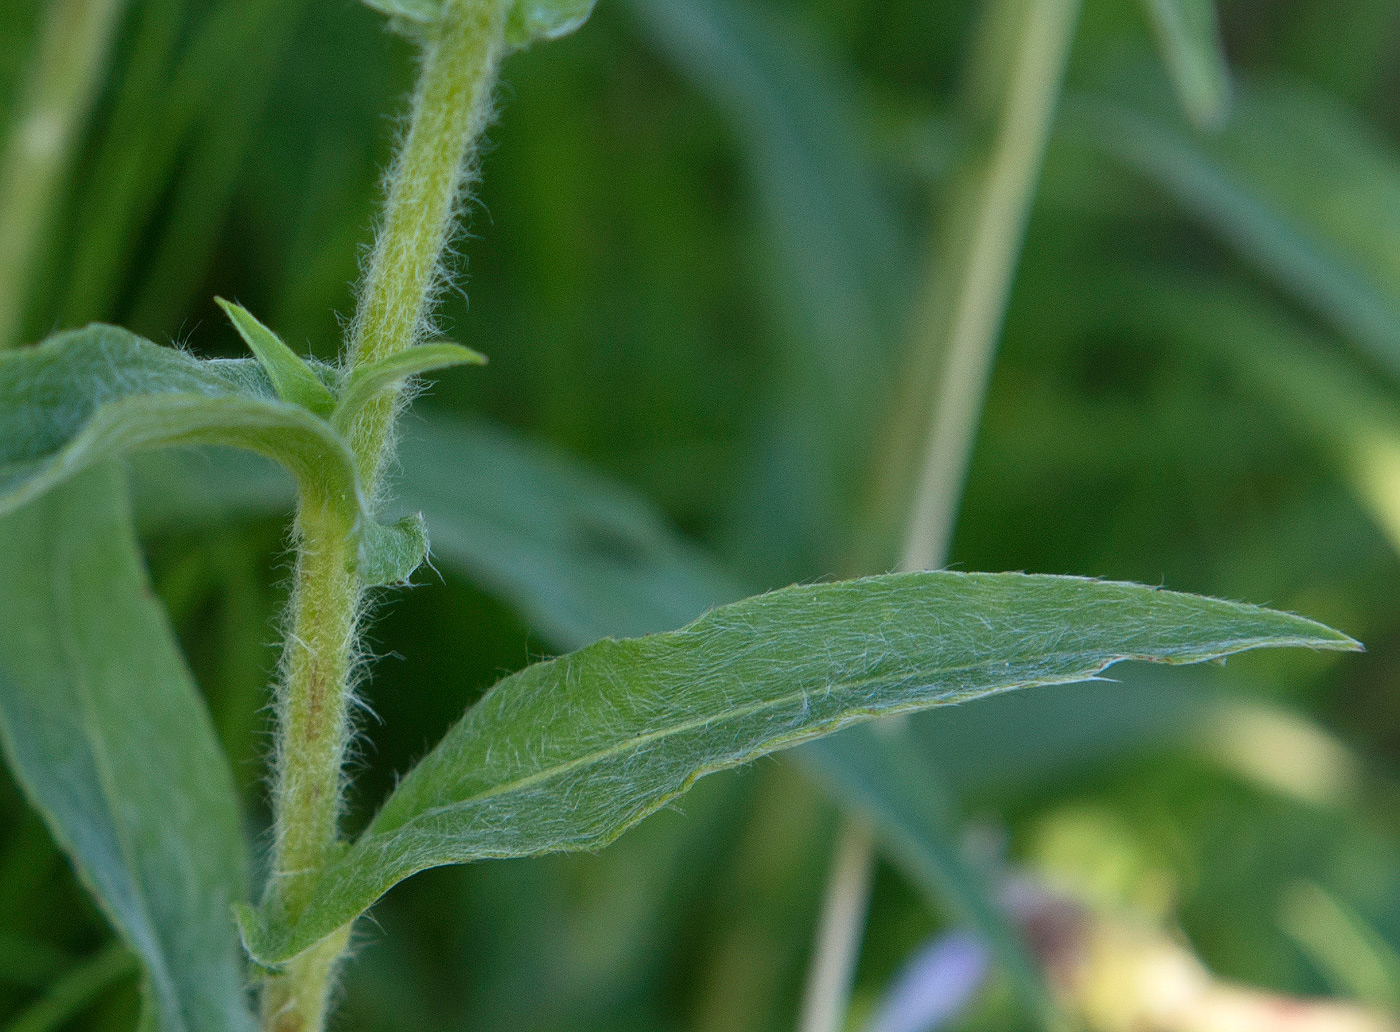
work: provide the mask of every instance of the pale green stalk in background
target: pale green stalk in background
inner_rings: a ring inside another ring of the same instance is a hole
[[[474,144],[489,115],[492,89],[505,47],[505,5],[497,0],[452,0],[427,38],[408,131],[390,174],[387,201],[351,331],[348,360],[350,369],[401,352],[421,340],[441,276],[441,257],[449,239]],[[278,709],[277,758],[274,791],[275,846],[270,903],[292,916],[307,904],[323,866],[339,847],[337,823],[343,791],[343,767],[351,730],[349,709],[364,586],[355,568],[354,528],[341,516],[304,499],[297,518],[298,553]],[[295,959],[265,982],[263,1005],[265,1026],[282,1032],[320,1032],[335,971],[348,939],[348,926]],[[365,487],[372,493],[391,448],[400,397],[370,405],[349,433]]]
[[[125,6],[125,0],[51,0],[40,32],[39,47],[24,83],[0,164],[0,350],[20,344],[28,290],[32,287],[53,202],[100,83],[114,31]]]
[[[1014,274],[1060,92],[1079,9],[1079,0],[1003,0],[989,13],[994,19],[971,84],[975,109],[989,111],[995,120],[987,150],[969,167],[954,197],[951,222],[916,317],[903,420],[896,426],[888,474],[900,484],[915,483],[898,568],[902,571],[936,569],[945,562]],[[873,869],[873,841],[866,825],[851,821],[841,831],[823,908],[799,1026],[802,1032],[839,1032],[844,1026],[870,894]],[[985,97],[990,81],[1004,66],[1006,86],[1000,96]]]

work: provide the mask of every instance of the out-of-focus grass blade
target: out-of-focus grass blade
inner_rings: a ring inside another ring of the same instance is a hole
[[[428,523],[435,564],[488,586],[514,605],[545,638],[560,648],[576,648],[605,636],[633,636],[680,627],[713,605],[734,600],[744,594],[711,558],[676,534],[649,503],[570,458],[518,439],[486,423],[430,416],[408,420],[400,450],[404,474],[400,500],[405,507],[422,511]]]
[[[844,549],[838,528],[849,524],[850,494],[866,464],[872,408],[886,396],[893,345],[902,333],[913,270],[910,242],[878,184],[872,162],[862,142],[855,87],[802,29],[756,6],[726,0],[631,0],[630,6],[660,50],[723,112],[735,131],[740,155],[748,169],[771,258],[777,300],[788,327],[783,375],[775,387],[775,416],[761,432],[752,475],[739,492],[736,547],[760,580],[788,578],[837,563]]]
[[[32,278],[50,236],[49,225],[56,221],[55,203],[94,100],[99,93],[110,44],[125,11],[126,0],[71,0],[48,4],[36,48],[13,120],[0,119],[0,350],[20,344],[24,322],[35,288]]]
[[[189,167],[195,179],[182,182],[172,202],[176,227],[191,234],[178,240],[162,234],[156,258],[156,280],[183,296],[195,271],[207,265],[218,221],[231,193],[231,174],[239,167],[249,141],[248,125],[259,115],[277,57],[285,53],[305,0],[223,0],[201,20],[178,59],[171,59],[184,22],[180,3],[165,1],[146,5],[133,59],[119,87],[113,113],[79,202],[75,236],[79,246],[65,269],[59,305],[59,322],[67,327],[112,316],[141,237],[172,181],[178,164],[202,120],[209,137],[197,145]],[[141,304],[143,318],[153,318],[155,306],[147,297]],[[230,81],[237,82],[232,102],[226,93]]]
[[[489,422],[416,412],[407,418],[400,450],[402,473],[397,502],[407,511],[422,511],[428,526],[434,564],[443,571],[479,583],[512,604],[536,632],[558,649],[577,648],[606,636],[635,636],[682,626],[712,606],[740,598],[744,593],[714,559],[676,533],[649,502],[570,457],[524,440]],[[288,514],[295,497],[292,479],[276,465],[245,453],[212,449],[141,456],[133,463],[137,509],[144,532],[158,533],[200,522]]]
[[[1260,647],[1297,646],[1344,650],[1360,648],[1352,639],[1306,619],[1260,608],[1135,585],[1064,577],[941,572],[887,575],[825,585],[797,586],[717,608],[681,630],[621,641],[605,640],[571,654],[528,667],[497,684],[399,784],[356,844],[330,864],[307,907],[298,913],[242,911],[245,946],[263,963],[281,963],[352,921],[393,885],[418,871],[444,864],[600,848],[686,790],[699,778],[869,719],[972,699],[1006,690],[1087,680],[1115,662],[1132,658],[1175,663],[1200,662]]]
[[[1230,128],[1207,139],[1191,135],[1178,120],[1146,101],[1134,103],[1119,98],[1142,93],[1126,85],[1114,98],[1079,99],[1074,106],[1077,127],[1120,160],[1148,177],[1215,233],[1320,314],[1395,375],[1400,376],[1400,156],[1349,113],[1300,88],[1251,84],[1240,86]]]
[[[1152,293],[1151,311],[1180,339],[1219,353],[1241,372],[1243,386],[1260,390],[1330,457],[1355,495],[1400,553],[1400,401],[1343,355],[1277,307],[1240,293],[1217,289],[1162,289]]]
[[[138,962],[124,946],[115,942],[90,959],[75,966],[50,985],[42,997],[5,1027],[5,1032],[52,1032],[65,1026],[104,991],[120,980],[134,975],[138,970]]]
[[[0,733],[9,766],[107,916],[145,965],[161,1032],[253,1032],[244,992],[244,974],[229,907],[247,897],[247,859],[234,783],[199,694],[192,684],[159,604],[154,601],[132,539],[125,495],[116,471],[104,466],[70,481],[0,521]]]
[[[738,136],[777,259],[777,270],[801,348],[812,349],[833,384],[850,389],[843,374],[864,365],[863,349],[880,342],[903,307],[898,291],[907,250],[889,203],[882,195],[860,139],[860,114],[853,108],[854,87],[815,45],[802,46],[801,27],[780,23],[751,5],[722,0],[629,0],[630,6],[657,45],[697,87],[725,113]]]
[[[1215,0],[1143,0],[1154,29],[1159,51],[1183,108],[1196,126],[1203,129],[1219,129],[1228,115],[1231,97],[1231,85],[1228,65],[1221,42]]]
[[[960,853],[950,800],[944,798],[942,773],[932,768],[903,728],[873,728],[866,726],[814,742],[797,754],[814,769],[829,792],[853,809],[866,814],[892,858],[913,882],[937,899],[948,900],[960,918],[984,937],[1022,1001],[1034,1014],[1049,1015],[1052,1010],[1049,994],[1018,930],[1011,924],[998,902],[996,884]]]

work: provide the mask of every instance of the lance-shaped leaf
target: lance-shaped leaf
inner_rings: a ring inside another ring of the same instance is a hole
[[[281,400],[263,369],[253,360],[201,360],[172,348],[158,346],[118,327],[98,325],[55,335],[37,347],[0,355],[0,514],[16,510],[91,465],[130,452],[157,447],[196,444],[229,445],[253,451],[280,462],[294,474],[302,492],[323,505],[340,508],[359,536],[359,560],[367,581],[379,584],[378,575],[402,573],[413,551],[420,562],[425,548],[420,523],[377,526],[362,492],[350,448],[330,424],[302,406]],[[391,557],[378,554],[384,547],[393,550]]]
[[[247,860],[233,780],[204,706],[179,655],[163,611],[153,596],[135,549],[120,475],[106,467],[84,474],[16,513],[0,518],[0,736],[10,768],[108,918],[146,968],[149,1000],[159,1032],[252,1032],[237,936],[228,908],[247,896]]]
[[[889,575],[833,584],[791,587],[713,610],[681,630],[626,641],[607,640],[511,675],[487,693],[403,781],[359,840],[331,865],[310,905],[297,914],[243,912],[244,944],[264,963],[281,963],[356,917],[395,883],[422,869],[455,862],[601,847],[687,789],[699,777],[870,718],[971,699],[1001,690],[1084,680],[1125,658],[1192,663],[1266,645],[1357,649],[1353,640],[1312,621],[1256,607],[1132,585],[1063,577],[945,572]]]
[[[242,307],[217,297],[215,301],[223,310],[265,371],[282,400],[299,405],[323,417],[329,416],[336,402],[330,390],[312,368],[274,333]]]
[[[406,380],[437,369],[466,364],[485,364],[487,358],[473,350],[452,342],[438,341],[409,348],[377,361],[356,366],[351,372],[336,405],[332,423],[342,433],[346,433],[356,417],[369,405],[387,393],[396,389]]]

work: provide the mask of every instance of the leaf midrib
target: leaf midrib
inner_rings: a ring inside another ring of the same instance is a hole
[[[626,754],[643,745],[705,726],[739,719],[792,703],[820,689],[801,689],[775,698],[752,702],[714,715],[701,716],[649,732],[644,732],[620,742],[481,791],[467,797],[418,812],[396,827],[382,832],[371,831],[355,845],[359,848],[381,837],[390,842],[413,829],[419,822],[463,810],[500,796],[523,790],[541,782]],[[1004,691],[1085,681],[1116,663],[1130,661],[1164,661],[1164,654],[1135,653],[1115,655],[1073,674],[1008,683],[992,690]],[[1254,636],[1227,640],[1213,646],[1200,660],[1250,647],[1291,643],[1277,639]],[[874,676],[831,684],[820,691],[848,691],[891,679],[887,676]],[[937,668],[927,675],[931,680],[990,665],[987,661]],[[918,703],[852,711],[855,717],[876,713],[893,715],[907,709],[926,708]],[[1078,650],[1059,650],[1039,653],[1049,659],[1075,656]],[[844,719],[839,716],[807,729],[813,731]]]

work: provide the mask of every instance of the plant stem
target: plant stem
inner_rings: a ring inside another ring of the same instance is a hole
[[[340,847],[337,831],[345,756],[351,733],[349,706],[357,635],[365,589],[356,570],[355,529],[337,507],[303,495],[297,517],[298,551],[280,694],[274,813],[274,864],[267,905],[291,917],[310,903],[324,865]],[[499,0],[449,0],[426,45],[408,130],[390,175],[385,216],[377,237],[352,330],[348,359],[351,365],[374,361],[412,346],[422,334],[441,275],[440,256],[448,241],[469,155],[489,113],[489,100],[504,47],[504,4]],[[266,978],[263,994],[264,1027],[275,1032],[322,1032],[333,979],[349,937],[348,925]],[[352,429],[351,440],[366,490],[372,492],[392,445],[398,397],[369,409]]]
[[[870,828],[857,818],[843,822],[835,850],[819,923],[819,934],[813,960],[808,972],[798,1028],[802,1030],[838,1030],[843,1027],[858,950],[867,916],[874,862],[874,844]]]
[[[952,204],[951,225],[917,314],[901,432],[896,431],[890,472],[899,485],[916,484],[906,520],[899,569],[909,571],[938,568],[945,562],[1009,293],[1057,104],[1079,8],[1079,0],[1001,0],[993,13],[993,40],[1002,40],[998,29],[1017,29],[990,148],[970,168]],[[838,1032],[844,1026],[873,878],[873,842],[867,830],[850,823],[843,830],[829,880],[804,1002],[802,1032]]]
[[[391,172],[389,196],[384,221],[375,243],[352,332],[349,359],[352,366],[382,359],[416,344],[425,333],[434,296],[445,278],[441,258],[449,237],[464,178],[464,154],[489,120],[491,92],[504,48],[504,4],[497,0],[456,0],[448,3],[439,36],[429,44],[416,92],[411,125]],[[351,439],[366,485],[375,485],[392,443],[393,423],[402,399],[395,397],[368,408],[352,430]]]
[[[48,6],[41,31],[39,47],[22,91],[13,127],[0,160],[0,350],[20,344],[27,297],[54,200],[76,140],[97,91],[113,33],[125,5],[125,0],[54,0]]]
[[[934,282],[919,334],[930,353],[940,346],[946,358],[936,379],[913,505],[908,519],[900,567],[903,571],[935,568],[945,562],[1010,291],[1056,108],[1078,13],[1079,0],[1030,0],[1027,7],[994,143],[982,168],[976,170],[964,203],[970,219],[965,233],[956,230],[940,271],[952,276]]]

